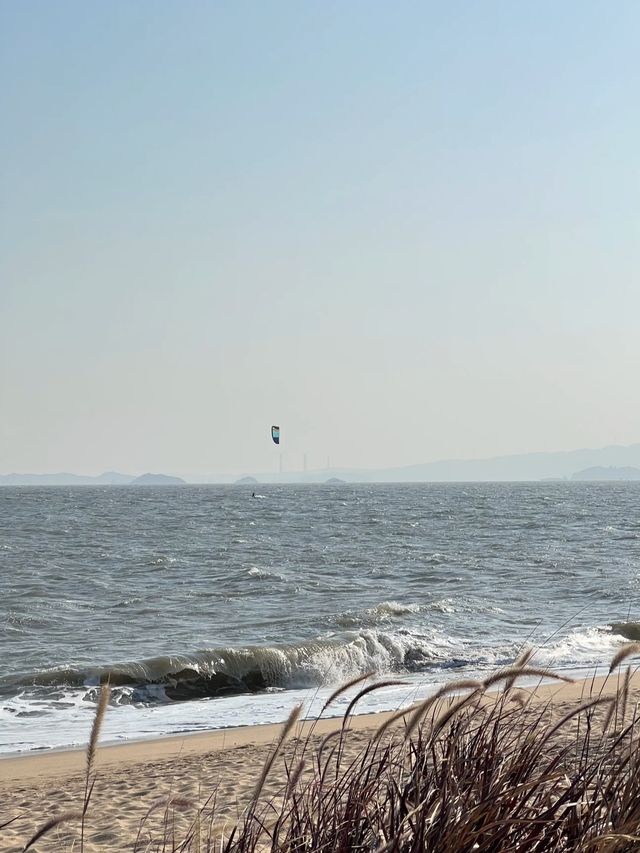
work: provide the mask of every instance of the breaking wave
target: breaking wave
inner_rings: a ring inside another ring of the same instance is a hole
[[[389,601],[358,614],[344,614],[350,619],[388,626],[387,630],[364,627],[297,644],[204,649],[190,655],[160,656],[106,666],[86,667],[61,667],[0,678],[0,695],[5,697],[26,692],[54,700],[67,690],[81,690],[87,699],[94,700],[99,684],[111,684],[115,703],[143,705],[291,689],[310,688],[338,684],[364,673],[433,673],[438,670],[465,667],[476,669],[509,663],[519,646],[508,643],[492,648],[480,648],[452,638],[435,629],[425,633],[398,626],[391,631],[391,618],[422,612],[418,605]],[[576,629],[537,650],[535,657],[538,664],[553,667],[598,661],[615,652],[625,639],[640,639],[640,622],[625,622],[608,626]]]
[[[91,700],[100,684],[110,683],[115,701],[146,704],[162,701],[180,701],[260,692],[272,689],[310,688],[328,684],[337,684],[363,673],[414,672],[459,665],[464,662],[453,654],[451,645],[445,637],[417,635],[405,630],[394,632],[360,630],[296,645],[209,649],[185,656],[163,656],[102,667],[68,667],[4,677],[0,681],[0,695],[13,695],[23,690],[41,689],[50,694],[69,689],[84,689]]]
[[[84,667],[61,667],[0,677],[0,697],[24,696],[50,703],[67,701],[69,693],[93,702],[100,684],[110,683],[115,704],[145,705],[336,685],[367,672],[434,675],[447,669],[460,668],[477,671],[509,663],[517,653],[520,643],[506,641],[495,646],[483,647],[450,637],[437,630],[422,632],[398,626],[391,628],[393,618],[423,612],[418,605],[388,601],[349,618],[380,624],[385,628],[360,627],[298,644],[204,649],[189,655],[160,656],[106,666]],[[602,627],[589,627],[572,630],[566,635],[536,650],[535,659],[539,665],[554,667],[596,662],[614,653],[624,639],[640,639],[640,623],[628,622]]]

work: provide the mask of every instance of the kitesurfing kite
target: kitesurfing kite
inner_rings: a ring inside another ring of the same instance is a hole
[[[274,424],[271,428],[271,435],[273,442],[278,446],[280,442],[280,427]]]

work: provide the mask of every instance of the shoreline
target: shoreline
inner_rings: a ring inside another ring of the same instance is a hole
[[[103,768],[175,758],[180,755],[190,756],[222,751],[238,747],[270,745],[278,736],[283,726],[283,721],[278,723],[253,724],[158,736],[99,744],[96,755],[96,768]],[[86,747],[71,746],[0,756],[0,790],[7,782],[21,782],[31,779],[55,778],[64,775],[70,776],[85,771]],[[536,700],[572,701],[589,692],[607,687],[603,695],[615,692],[619,675],[615,672],[609,675],[595,674],[588,677],[575,678],[572,682],[542,679],[534,684],[528,683],[518,689],[535,694]],[[294,737],[304,738],[310,733],[324,735],[341,728],[343,716],[303,719],[296,725]],[[355,731],[373,731],[396,712],[392,711],[378,711],[351,715],[348,728]],[[635,688],[640,689],[640,673],[633,675],[632,683]],[[501,689],[499,684],[496,689],[488,692],[494,693]]]
[[[109,767],[125,763],[132,764],[172,758],[180,755],[189,756],[212,752],[218,752],[248,745],[267,746],[273,743],[282,730],[284,721],[279,723],[270,723],[213,729],[206,732],[188,732],[178,735],[170,735],[99,745],[96,754],[96,768]],[[14,755],[0,756],[0,790],[6,782],[42,778],[50,778],[65,773],[72,774],[84,772],[86,760],[86,747],[69,747]],[[323,735],[341,728],[342,716],[318,718],[303,719],[295,728],[294,737],[305,738],[313,729],[313,734]],[[357,731],[374,729],[394,712],[383,711],[352,716],[350,720],[350,728]]]
[[[239,733],[249,730],[259,733],[269,727],[276,729],[284,723],[286,712],[280,721],[256,722],[213,726],[209,729],[196,728],[120,738],[114,739],[112,731],[110,739],[100,738],[100,750],[122,749],[145,744],[185,741],[193,738],[214,739],[213,749],[224,748],[224,744],[218,744],[219,739],[225,740],[225,733],[236,743],[246,741]],[[0,752],[0,778],[10,763],[41,758],[47,763],[52,755],[64,755],[70,753],[84,753],[87,744],[77,742],[55,746],[44,746],[22,751]],[[415,689],[415,684],[406,684],[412,688],[395,706],[354,712],[352,719],[371,718],[371,722],[356,725],[359,729],[366,725],[375,725],[374,720],[382,720],[384,716],[396,713],[402,707],[427,698],[429,694],[425,693],[418,698],[407,698]],[[603,677],[609,666],[601,662],[588,668],[580,665],[548,670],[580,682]],[[560,682],[551,678],[534,678],[522,679],[522,686],[528,688],[533,686],[556,685]],[[322,719],[323,726],[331,721],[342,720],[342,714],[333,707]],[[314,702],[305,711],[310,715],[301,717],[301,721],[306,723],[319,722],[311,712]],[[451,677],[445,682],[436,681],[430,684],[429,690],[435,692],[447,683],[458,679]],[[390,673],[386,675],[379,674],[374,677],[378,681],[402,676]],[[92,716],[88,720],[86,732],[88,738]],[[160,747],[160,754],[172,754],[167,750]],[[491,672],[477,676],[480,680]],[[489,694],[500,688],[489,688]],[[255,742],[263,742],[258,734]],[[307,704],[302,697],[297,701]]]

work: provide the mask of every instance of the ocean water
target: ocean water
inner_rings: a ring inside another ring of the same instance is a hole
[[[298,700],[312,714],[336,685],[361,673],[394,674],[404,683],[369,694],[359,711],[391,709],[425,695],[449,679],[486,673],[511,661],[525,645],[535,646],[538,664],[583,673],[605,664],[623,641],[640,638],[638,599],[640,590],[640,483],[562,483],[261,486],[255,500],[250,486],[0,488],[0,755],[87,743],[99,684],[108,679],[114,689],[102,740],[114,741],[281,720]],[[339,715],[347,698],[333,708]]]

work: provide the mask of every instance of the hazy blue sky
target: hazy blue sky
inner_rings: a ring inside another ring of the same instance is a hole
[[[268,426],[280,422],[287,468],[325,465],[377,466],[640,441],[640,286],[640,59],[640,3],[634,2],[279,2],[19,2],[0,0],[0,471],[162,471],[184,474],[277,468]]]

